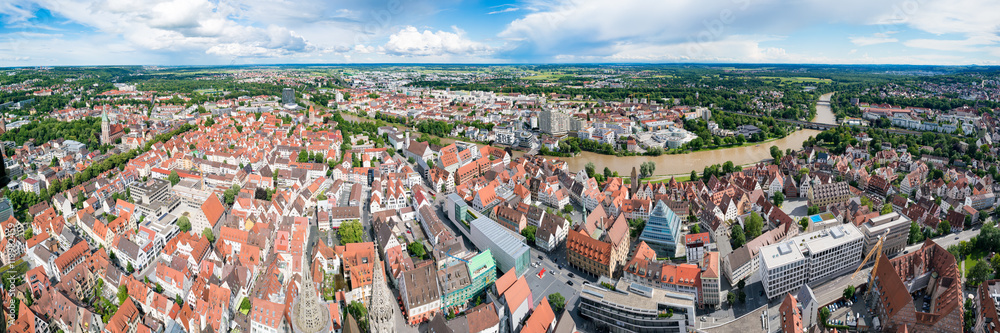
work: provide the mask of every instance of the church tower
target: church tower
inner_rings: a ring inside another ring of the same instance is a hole
[[[100,140],[102,144],[110,144],[110,125],[108,117],[106,110],[102,111],[101,126],[101,140]]]
[[[376,252],[376,259],[374,263],[374,268],[371,299],[369,303],[368,319],[371,333],[395,333],[395,321],[393,308],[395,305],[391,294],[385,281],[382,263],[377,252]]]

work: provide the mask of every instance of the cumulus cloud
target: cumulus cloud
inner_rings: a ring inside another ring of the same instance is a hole
[[[408,26],[391,35],[386,43],[381,49],[389,54],[407,56],[429,56],[480,54],[487,53],[492,49],[481,43],[470,40],[464,37],[464,32],[456,28],[454,32],[439,31],[435,32],[428,30],[420,31],[412,26]]]
[[[662,47],[674,53],[661,56],[667,58],[684,58],[683,46],[695,44],[707,45],[723,41],[734,35],[762,35],[785,36],[799,33],[802,29],[824,24],[880,27],[885,32],[861,37],[846,36],[856,45],[872,45],[899,41],[887,30],[912,29],[937,34],[995,35],[1000,29],[1000,2],[991,0],[944,0],[907,0],[890,3],[866,0],[818,1],[797,1],[783,0],[761,1],[744,0],[716,1],[681,0],[652,2],[639,0],[602,1],[598,0],[537,0],[533,6],[537,10],[511,22],[498,36],[515,45],[500,54],[513,60],[534,57],[551,58],[568,54],[599,57],[620,56],[624,45],[633,49]],[[747,52],[755,51],[746,47]]]
[[[161,51],[184,52],[203,52],[210,55],[231,56],[277,56],[313,50],[313,46],[301,36],[286,28],[275,25],[260,25],[238,21],[232,15],[234,10],[225,3],[219,3],[206,0],[149,0],[145,1],[117,0],[86,1],[82,0],[41,0],[36,4],[27,3],[20,7],[38,6],[77,23],[94,28],[103,33],[120,36],[127,42],[142,49]]]

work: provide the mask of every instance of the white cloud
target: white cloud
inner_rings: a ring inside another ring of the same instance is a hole
[[[388,54],[408,56],[437,56],[450,54],[455,55],[481,54],[490,52],[491,48],[481,43],[464,38],[464,32],[456,28],[454,32],[424,30],[423,32],[412,26],[408,26],[391,35],[388,41],[381,49]]]
[[[913,39],[904,42],[904,45],[914,48],[918,48],[942,51],[958,52],[979,51],[980,46],[992,45],[1000,42],[1000,36],[979,35],[973,36],[963,40],[924,39]]]
[[[947,0],[902,0],[898,3],[863,0],[822,1],[758,0],[707,1],[689,0],[658,1],[628,0],[607,1],[597,0],[536,0],[532,4],[523,6],[538,9],[510,23],[498,36],[511,42],[514,46],[500,54],[513,59],[535,58],[550,59],[558,55],[592,56],[596,57],[621,56],[622,44],[634,49],[662,47],[675,52],[693,44],[708,45],[724,41],[735,35],[795,35],[807,28],[823,25],[878,26],[886,30],[912,29],[937,34],[956,33],[970,36],[1000,33],[1000,1],[990,0]],[[844,36],[857,46],[899,42],[891,30],[867,36]],[[836,29],[824,28],[829,34],[817,35],[825,39],[838,38]],[[662,55],[666,58],[685,58],[682,52]],[[808,53],[822,55],[822,50],[817,50]]]
[[[101,0],[96,2],[83,0],[39,0],[37,7],[48,9],[54,14],[68,19],[73,22],[94,28],[104,35],[119,36],[126,42],[142,49],[164,52],[203,53],[213,55],[238,56],[274,56],[305,52],[316,49],[305,38],[284,27],[241,22],[228,15],[233,12],[228,3],[221,3],[205,0],[149,0],[145,1],[123,0]],[[31,3],[23,3],[21,8],[35,6]],[[4,12],[4,8],[0,7],[0,13]]]
[[[486,13],[489,15],[491,15],[503,13],[512,12],[520,10],[520,8],[516,7],[510,7],[500,10],[493,11]]]
[[[880,33],[876,33],[871,36],[855,36],[849,37],[850,41],[854,44],[860,46],[866,46],[887,43],[899,42],[897,41],[899,40],[889,35],[896,33],[894,31],[892,32]]]

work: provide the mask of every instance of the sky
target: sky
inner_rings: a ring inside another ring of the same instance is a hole
[[[1000,65],[1000,0],[534,0],[516,1],[406,0],[6,0],[0,3],[0,66],[119,65],[236,65],[318,63],[796,63],[845,64]]]

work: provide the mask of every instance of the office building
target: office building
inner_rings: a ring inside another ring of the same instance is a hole
[[[797,289],[805,283],[812,283],[831,277],[836,273],[855,269],[861,261],[864,237],[859,229],[851,224],[839,226],[793,237],[789,240],[761,248],[759,254],[761,280],[768,298],[773,299]]]
[[[291,88],[284,88],[282,91],[282,105],[291,106],[296,106],[295,93],[293,89]]]
[[[882,253],[888,255],[892,255],[901,251],[906,247],[909,235],[911,220],[903,215],[894,212],[873,218],[859,227],[864,235],[865,243],[863,253],[866,254],[873,248],[880,237],[885,236],[885,240],[882,246]]]
[[[471,214],[474,216],[479,215],[470,222],[471,236],[471,241],[482,251],[490,250],[499,268],[504,271],[514,268],[519,276],[524,273],[530,263],[530,257],[529,248],[524,242],[524,237],[519,234],[514,233],[488,217],[477,214]]]
[[[669,292],[664,290],[619,280],[612,291],[597,284],[584,284],[577,309],[582,317],[590,319],[598,329],[613,332],[662,333],[687,332],[689,326],[695,326],[695,299],[693,295]]]
[[[656,205],[650,213],[644,230],[639,238],[640,241],[644,241],[652,247],[660,257],[676,257],[677,243],[680,236],[681,218],[670,209],[662,200],[658,200]]]

